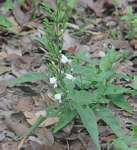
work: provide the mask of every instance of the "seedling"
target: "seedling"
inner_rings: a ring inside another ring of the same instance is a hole
[[[122,20],[126,21],[129,27],[129,32],[127,34],[126,38],[130,39],[135,38],[137,38],[137,17],[133,12],[133,11],[132,7],[128,7],[128,14],[127,15],[122,17]]]

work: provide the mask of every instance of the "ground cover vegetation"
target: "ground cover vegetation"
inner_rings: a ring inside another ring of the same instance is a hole
[[[77,19],[80,22],[83,16],[78,14],[81,10],[75,8],[78,8],[76,0],[62,1],[63,0],[49,1],[43,1],[39,2],[33,1],[31,5],[27,2],[21,1],[17,3],[8,0],[3,3],[2,9],[3,15],[0,16],[0,23],[2,30],[10,33],[12,29],[17,31],[11,34],[15,34],[18,38],[24,36],[23,30],[31,29],[32,31],[34,25],[30,26],[22,23],[22,18],[20,15],[24,17],[21,8],[28,10],[27,5],[32,7],[31,13],[23,21],[27,23],[30,19],[35,20],[39,19],[41,27],[37,26],[39,32],[33,36],[33,40],[35,47],[31,46],[30,50],[33,50],[31,55],[35,54],[39,54],[40,59],[39,63],[34,59],[36,63],[33,67],[33,69],[19,67],[26,64],[27,68],[33,61],[29,63],[30,57],[29,50],[23,53],[15,52],[4,53],[2,52],[2,57],[6,58],[6,61],[11,63],[12,70],[7,67],[3,68],[2,74],[12,71],[11,75],[10,79],[2,79],[2,86],[4,89],[24,89],[24,95],[32,95],[33,91],[28,92],[26,87],[37,86],[42,85],[42,89],[46,90],[46,95],[48,99],[46,106],[35,109],[35,105],[38,106],[37,102],[36,102],[32,111],[20,107],[25,103],[16,105],[16,109],[22,112],[30,126],[24,132],[19,135],[16,132],[11,122],[7,121],[11,115],[17,113],[9,111],[8,115],[2,112],[2,116],[6,122],[19,137],[20,142],[18,148],[23,147],[28,138],[33,135],[37,135],[36,131],[41,127],[43,128],[48,127],[51,131],[53,138],[68,127],[70,130],[69,135],[73,132],[75,132],[75,125],[83,125],[76,134],[77,136],[80,132],[89,137],[92,144],[89,149],[101,150],[102,149],[131,150],[136,150],[137,148],[136,141],[137,135],[136,120],[132,121],[131,125],[125,128],[121,118],[115,114],[119,112],[125,113],[126,119],[135,116],[134,103],[131,101],[136,100],[137,81],[136,70],[136,55],[135,51],[137,47],[136,43],[137,31],[137,19],[133,8],[127,2],[126,9],[126,14],[120,14],[121,9],[118,1],[102,1],[102,3],[91,1],[80,1],[82,5],[84,2],[90,11],[88,9],[84,15],[84,22],[85,23],[77,23]],[[109,21],[107,17],[105,22],[107,27],[103,26],[98,18],[106,17],[110,10],[111,15],[118,19],[117,26],[113,19]],[[106,143],[104,149],[102,142],[100,129],[101,125],[109,128],[108,135],[103,136]],[[21,27],[21,30],[17,28],[13,20],[5,15],[12,10],[15,18],[15,19]],[[82,42],[94,46],[89,47],[84,45],[83,48],[76,39],[71,37],[70,34],[81,39],[88,38]],[[88,16],[91,9],[95,14],[89,20]],[[42,13],[42,17],[38,16],[37,7]],[[17,68],[16,64],[20,63],[19,60],[24,63]],[[105,43],[101,38],[107,37]],[[88,148],[83,146],[83,150]],[[48,149],[52,149],[54,147],[48,147]],[[20,8],[14,8],[20,5]],[[134,2],[132,6],[136,6]],[[76,13],[76,17],[72,15]],[[105,29],[106,33],[102,33]],[[90,36],[91,40],[87,40]],[[97,6],[101,7],[99,10]],[[43,147],[46,149],[47,145]],[[72,149],[76,147],[73,145]],[[95,44],[99,41],[98,45]],[[100,22],[101,26],[98,25]]]

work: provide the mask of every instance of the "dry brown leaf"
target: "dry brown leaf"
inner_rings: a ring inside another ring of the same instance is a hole
[[[30,20],[32,16],[32,9],[28,10],[30,11],[25,12],[22,10],[20,5],[18,1],[16,1],[14,5],[13,14],[16,20],[20,26],[24,26],[23,25],[28,23]]]
[[[2,66],[0,64],[0,74],[2,74],[6,72],[8,72],[12,69],[10,67]]]
[[[35,113],[25,111],[24,114],[24,115],[26,118],[27,122],[31,125],[32,125],[37,121],[38,117],[35,116]]]
[[[11,32],[18,33],[21,31],[21,28],[18,24],[13,16],[9,16],[8,19],[12,24],[12,27],[9,29]]]
[[[47,0],[47,1],[51,6],[54,10],[56,7],[56,0]]]
[[[65,50],[71,53],[75,53],[78,49],[79,48],[79,44],[78,40],[74,39],[76,38],[71,37],[71,36],[68,31],[66,31],[63,36],[64,36],[63,39],[64,39],[63,50]]]
[[[17,145],[18,145],[17,142],[4,142],[0,144],[0,150],[18,150]]]
[[[5,82],[1,81],[0,82],[0,95],[1,95],[6,92],[7,86]]]
[[[40,112],[39,111],[35,113],[31,112],[26,112],[28,111],[24,112],[24,116],[26,117],[27,122],[31,125],[33,125],[37,120],[40,115],[36,115]],[[59,121],[58,117],[49,117],[38,127],[47,127],[55,124]]]
[[[56,124],[59,120],[59,118],[57,117],[50,117],[48,118],[44,121],[42,125],[46,127]]]
[[[32,141],[30,141],[29,144],[28,143],[25,149],[26,150],[66,150],[60,146],[56,145],[53,146],[47,145],[46,144],[42,145],[36,142]]]
[[[27,36],[23,36],[21,39],[20,44],[22,51],[23,49],[23,54],[25,52],[29,52],[34,48],[34,44],[31,39],[31,38]]]
[[[60,146],[56,145],[52,146],[47,145],[43,145],[43,149],[41,150],[66,150]]]
[[[11,63],[12,73],[18,77],[22,75],[27,73],[27,72],[31,70],[32,65],[34,61],[34,58],[33,57],[25,56],[20,57],[22,56],[13,55],[13,57],[8,57],[8,59]]]
[[[105,11],[105,7],[110,5],[111,7],[113,3],[112,0],[95,0],[97,1],[93,0],[77,0],[77,3],[81,5],[87,6],[93,10],[97,16],[101,17],[102,16],[104,11]],[[56,0],[48,0],[48,2],[54,10],[56,7]]]
[[[133,39],[133,41],[132,39],[130,43],[132,47],[136,50],[137,50],[137,40],[135,39]]]
[[[4,121],[8,128],[15,133],[17,133],[15,134],[21,136],[25,134],[23,133],[26,133],[28,129],[24,124],[19,123],[19,122],[14,120],[14,122],[10,117],[6,117]]]
[[[8,57],[8,55],[18,55],[18,56],[22,56],[22,51],[21,51],[21,48],[18,47],[18,45],[17,45],[16,44],[14,45],[15,42],[19,42],[15,40],[15,41],[11,41],[8,43],[8,45],[5,44],[3,44],[3,50],[6,51],[7,54],[7,57]],[[18,47],[18,48],[17,47]]]
[[[115,139],[115,135],[107,135],[109,136],[104,136],[100,137],[100,140],[103,142],[111,142]]]
[[[33,107],[33,101],[31,97],[23,97],[25,98],[21,98],[17,103],[15,107],[16,110],[19,111],[24,111],[22,112],[27,111],[32,111]]]
[[[128,61],[121,63],[121,65],[115,67],[117,68],[115,68],[117,72],[122,73],[123,72],[130,75],[131,73],[131,68],[133,67],[133,63],[131,61]]]
[[[8,56],[6,52],[0,52],[0,59],[3,59],[7,57]]]
[[[104,14],[102,14],[104,11],[104,7],[107,5],[105,4],[112,5],[112,0],[95,0],[97,1],[91,0],[78,0],[78,2],[83,3],[93,10],[97,16],[101,16]]]
[[[91,56],[91,58],[101,58],[106,56],[104,55],[106,55],[104,51],[95,51]]]
[[[39,128],[39,129],[35,131],[35,135],[36,133],[37,138],[32,138],[31,136],[31,139],[29,138],[31,141],[37,141],[38,139],[39,143],[43,144],[52,145],[54,144],[54,137],[52,131],[48,130],[50,129],[44,128]]]

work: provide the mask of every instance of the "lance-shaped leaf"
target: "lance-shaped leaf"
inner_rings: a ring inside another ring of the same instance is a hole
[[[98,129],[97,127],[96,118],[94,113],[92,109],[87,106],[88,107],[84,108],[78,103],[75,103],[74,106],[80,116],[81,120],[83,123],[85,128],[86,128],[92,139],[96,145],[97,150],[100,150],[99,137],[98,139],[99,135]]]
[[[26,82],[32,82],[42,80],[47,79],[47,73],[43,72],[31,72],[26,74],[25,74],[18,78],[14,80],[11,80],[7,81],[8,86],[12,86],[10,87],[14,86],[19,85]]]

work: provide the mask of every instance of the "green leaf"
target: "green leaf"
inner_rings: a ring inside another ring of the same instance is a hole
[[[92,82],[97,80],[96,74],[98,70],[94,67],[90,66],[73,65],[73,71],[77,76],[75,80],[74,81],[76,85],[81,86],[81,85],[85,87],[87,87],[91,85],[91,81]]]
[[[2,26],[8,28],[12,27],[12,23],[5,17],[4,16],[0,16],[0,26]]]
[[[119,122],[118,121],[114,115],[113,115],[112,111],[106,108],[102,108],[102,109],[97,110],[97,112],[102,119],[109,125],[115,134],[119,137],[124,139],[125,135],[121,127],[120,126]]]
[[[97,79],[98,82],[100,82],[108,80],[115,76],[115,72],[113,70],[110,70],[106,71],[102,71],[98,74]]]
[[[129,91],[130,90],[123,87],[112,85],[113,84],[108,84],[106,90],[105,91],[105,95],[112,95],[121,94],[125,93]]]
[[[79,62],[84,62],[85,61],[86,62],[90,62],[91,58],[90,60],[90,54],[87,52],[83,51],[79,51],[75,57],[75,61],[76,60]]]
[[[99,134],[97,126],[96,119],[95,115],[92,109],[88,107],[84,108],[78,103],[74,103],[74,107],[77,111],[80,116],[81,119],[84,125],[84,126],[87,130],[94,142],[96,144],[97,150],[100,150],[99,137],[98,139]]]
[[[135,76],[133,80],[133,84],[132,86],[136,91],[137,89],[137,76]]]
[[[127,150],[137,150],[137,147],[132,147],[134,148],[130,148]]]
[[[106,56],[101,59],[100,64],[100,69],[103,71],[107,71],[111,69],[113,64],[117,61],[119,57],[117,53],[118,52],[116,52],[113,50],[109,50]]]
[[[70,92],[68,96],[70,100],[71,98],[72,100],[77,102],[78,103],[82,105],[86,104],[87,105],[92,103],[96,103],[97,100],[93,98],[93,97],[92,93],[89,92],[84,90],[76,91],[78,90],[74,90]]]
[[[133,16],[134,16],[132,7],[127,7],[128,11],[127,9],[128,15],[124,16],[121,17],[122,20],[128,21],[132,20]],[[129,23],[130,23],[130,22],[129,21]]]
[[[126,136],[124,140],[122,138],[118,138],[113,141],[114,146],[118,149],[123,150],[137,150],[135,147],[136,145],[133,144],[136,143],[137,139],[137,138],[136,138],[133,136]],[[133,146],[132,145],[134,146],[129,148],[128,145],[129,145]]]
[[[137,127],[134,127],[133,129],[133,133],[136,138],[137,138]]]
[[[132,113],[132,109],[129,105],[127,100],[125,99],[123,95],[115,95],[111,96],[111,99],[112,103],[118,107],[119,107],[126,111],[130,113]]]
[[[87,66],[77,65],[79,64],[71,66],[73,67],[73,72],[77,74],[80,74],[85,76],[89,76],[90,78],[93,77],[95,76],[92,76],[96,74],[98,70],[94,67],[94,68],[91,66]]]
[[[63,128],[74,119],[74,118],[77,114],[76,111],[65,108],[61,110],[61,113],[60,111],[58,118],[59,116],[59,121],[54,128],[53,132],[56,133]]]
[[[68,0],[68,6],[72,9],[73,9],[76,3],[76,0]]]
[[[35,81],[47,79],[47,73],[43,72],[30,72],[30,73],[23,75],[20,77],[14,80],[7,81],[8,86],[12,86],[10,87],[14,86],[19,85],[26,82],[34,82]]]
[[[83,90],[78,91],[76,90],[70,90],[68,94],[68,99],[72,99],[71,100],[78,103],[82,105],[87,105],[91,104],[96,105],[97,103],[101,103],[105,104],[103,103],[108,103],[109,101],[110,100],[104,97],[103,96],[101,92],[103,92],[99,89],[96,90],[92,92],[87,91]]]
[[[67,90],[72,91],[73,90],[75,86],[74,82],[68,79],[64,78],[63,80],[65,84]]]
[[[13,9],[13,4],[12,0],[6,0],[6,3],[5,1],[3,8],[4,6],[4,11],[7,12],[8,12],[8,11]]]
[[[129,150],[129,148],[125,142],[124,143],[123,139],[118,139],[120,138],[116,139],[113,143],[116,148],[122,150]]]

